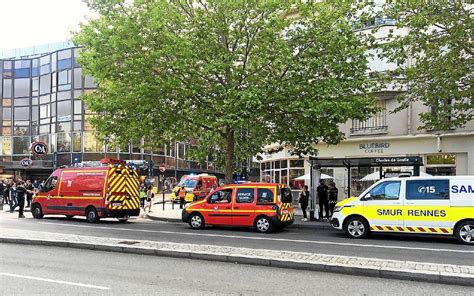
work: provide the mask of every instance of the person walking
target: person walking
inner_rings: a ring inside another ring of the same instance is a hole
[[[19,181],[17,186],[16,187],[16,197],[19,208],[19,218],[25,218],[25,216],[23,214],[23,212],[25,204],[25,197],[28,192],[23,181]]]
[[[308,186],[306,185],[305,184],[299,196],[299,202],[303,213],[303,217],[302,221],[308,221],[307,216],[307,212],[306,212],[308,205],[309,199],[309,195]]]
[[[180,201],[180,209],[183,209],[186,195],[186,191],[184,186],[182,186],[178,193],[178,194]]]
[[[147,195],[146,190],[144,187],[143,189],[141,189],[139,194],[140,200],[140,204],[142,209],[146,208],[145,207],[145,203]]]
[[[9,197],[10,213],[13,213],[18,205],[16,195],[16,184],[13,180],[9,189]]]
[[[27,196],[27,203],[26,207],[29,208],[31,204],[32,198],[34,193],[34,189],[35,189],[30,180],[27,180],[25,184],[25,187],[27,191],[26,198]]]
[[[0,180],[0,198],[2,198],[2,205],[4,202],[4,194],[3,196],[5,189],[6,191],[6,184],[4,184],[3,180]]]
[[[334,181],[331,181],[330,183],[329,190],[329,194],[328,192],[329,198],[329,208],[331,216],[333,215],[335,206],[338,200],[338,189]]]
[[[10,197],[9,199],[11,185],[9,180],[8,179],[5,183],[5,187],[3,193],[3,204],[9,204],[10,206]]]
[[[319,207],[319,220],[323,221],[323,206],[325,211],[327,220],[329,217],[329,212],[328,195],[328,191],[329,189],[327,185],[326,186],[324,180],[321,179],[320,182],[319,186],[317,188],[317,192]]]
[[[150,184],[147,188],[146,195],[146,202],[147,202],[144,210],[146,213],[146,208],[148,208],[148,213],[151,212],[151,208],[153,200],[153,196],[152,187]]]

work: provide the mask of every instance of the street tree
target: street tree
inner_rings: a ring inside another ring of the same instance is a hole
[[[322,141],[333,145],[344,139],[338,126],[352,118],[364,120],[377,110],[370,94],[374,86],[367,74],[366,40],[351,29],[349,19],[353,12],[351,6],[344,1],[317,3],[303,3],[287,1],[186,1],[158,0],[154,1],[88,0],[88,5],[98,13],[98,17],[91,19],[75,33],[73,41],[83,47],[79,61],[87,73],[96,79],[97,91],[83,96],[88,108],[100,115],[91,120],[100,133],[123,144],[143,138],[153,145],[173,140],[193,140],[198,144],[193,151],[192,158],[202,161],[213,151],[219,163],[225,165],[226,182],[230,182],[236,166],[244,160],[261,152],[265,145],[277,143],[290,148],[294,154],[316,154],[314,144]]]
[[[385,14],[395,20],[398,28],[405,28],[409,30],[408,34],[392,34],[387,38],[387,42],[384,46],[384,56],[398,65],[398,69],[389,74],[405,89],[398,97],[401,104],[399,110],[406,108],[411,102],[418,101],[423,103],[430,110],[419,115],[423,124],[420,128],[443,130],[462,127],[468,122],[474,120],[474,101],[473,94],[474,62],[473,58],[474,48],[473,38],[474,34],[474,24],[473,20],[474,6],[463,1],[432,1],[428,3],[421,1],[391,1],[385,8]]]

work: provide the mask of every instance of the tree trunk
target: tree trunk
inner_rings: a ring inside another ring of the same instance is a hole
[[[233,179],[233,175],[234,147],[234,132],[232,129],[228,128],[226,134],[226,149],[225,170],[225,180],[226,184],[232,183]]]

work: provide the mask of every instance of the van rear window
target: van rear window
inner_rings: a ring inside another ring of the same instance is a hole
[[[418,180],[408,181],[407,179],[406,186],[406,200],[432,200],[449,199],[449,180]]]
[[[281,188],[281,199],[282,203],[292,203],[292,194],[290,189],[286,187],[282,187],[284,188]]]

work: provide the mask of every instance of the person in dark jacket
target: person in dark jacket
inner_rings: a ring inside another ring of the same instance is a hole
[[[16,197],[16,184],[14,181],[12,182],[8,192],[9,202],[10,209],[10,213],[13,213],[18,205]]]
[[[329,187],[329,207],[331,216],[333,215],[335,206],[338,200],[338,189],[334,181],[331,181]]]
[[[306,185],[304,185],[303,189],[300,194],[299,197],[299,202],[303,213],[303,217],[302,221],[307,221],[307,209],[309,201],[309,195],[308,186]]]
[[[326,218],[329,219],[329,210],[328,195],[328,191],[329,189],[327,185],[326,186],[324,180],[320,179],[320,184],[317,188],[317,193],[319,205],[319,220],[323,220],[323,206],[326,214]]]
[[[26,207],[29,208],[31,204],[32,199],[34,192],[34,187],[30,180],[27,180],[25,184],[25,188],[27,189],[27,193],[26,195],[27,199],[27,203]]]
[[[28,193],[28,190],[27,190],[23,181],[19,181],[19,182],[16,188],[16,197],[19,208],[19,218],[25,218],[25,215],[24,217],[23,212],[25,204],[25,197]]]

